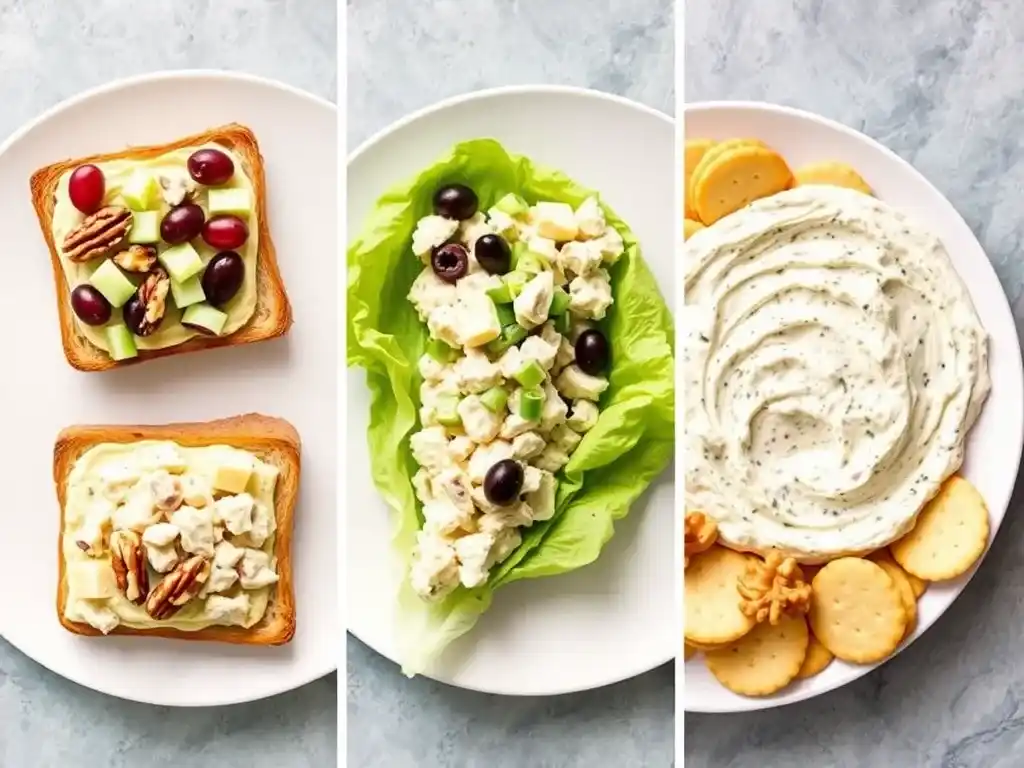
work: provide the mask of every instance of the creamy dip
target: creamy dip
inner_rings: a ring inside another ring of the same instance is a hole
[[[990,390],[986,333],[940,239],[884,203],[861,193],[836,187],[807,186],[773,195],[721,220],[687,240],[685,254],[686,508],[706,512],[717,521],[722,541],[737,548],[759,550],[777,548],[807,563],[882,547],[909,531],[922,507],[961,465],[965,438]]]

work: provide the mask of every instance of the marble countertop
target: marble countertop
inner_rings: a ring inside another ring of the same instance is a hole
[[[1008,294],[1020,332],[1024,319],[1024,263],[1020,250],[1024,229],[1020,203],[1024,177],[1021,45],[1024,40],[1024,6],[1014,0],[760,0],[724,0],[687,5],[686,101],[735,98],[763,100],[805,108],[843,122],[881,141],[920,170],[961,212],[988,253]],[[1019,647],[1024,613],[1019,591],[1024,583],[1024,510],[1019,485],[1010,510],[986,560],[961,597],[930,631],[890,663],[845,688],[810,701],[771,711],[727,716],[686,715],[685,762],[687,768],[731,768],[802,765],[821,767],[898,766],[902,768],[1009,768],[1021,765],[1024,746],[1024,668]]]
[[[350,150],[399,117],[448,96],[494,86],[528,83],[551,83],[584,86],[621,94],[672,114],[674,108],[672,0],[518,0],[475,0],[471,3],[442,0],[436,2],[348,0],[348,141]],[[423,679],[405,680],[394,665],[350,636],[348,643],[348,762],[361,768],[463,767],[477,765],[542,768],[608,765],[665,768],[673,763],[673,686],[671,667],[664,667],[629,682],[582,694],[548,698],[505,698],[464,691]]]
[[[225,68],[275,78],[335,101],[337,92],[336,7],[334,0],[308,0],[300,3],[275,0],[180,0],[174,3],[134,3],[127,0],[93,0],[89,3],[39,3],[28,0],[0,0],[0,143],[24,123],[56,103],[83,90],[132,74],[175,68]],[[179,710],[134,704],[97,694],[55,676],[0,640],[0,766],[15,768],[92,768],[98,765],[114,768],[247,765],[256,768],[323,768],[337,763],[337,677],[332,675],[292,693],[261,702],[228,708]],[[126,54],[125,41],[136,43]]]

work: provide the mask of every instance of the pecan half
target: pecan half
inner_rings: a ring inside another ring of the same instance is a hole
[[[147,336],[153,333],[160,325],[166,313],[166,301],[170,286],[170,279],[167,272],[161,267],[157,266],[153,269],[140,286],[138,290],[138,297],[144,308],[144,316],[135,331],[139,336]]]
[[[148,573],[146,569],[146,557],[139,534],[129,530],[116,530],[111,534],[110,543],[113,570],[118,587],[130,601],[140,605],[145,602],[148,591]]]
[[[759,623],[766,621],[773,625],[777,624],[784,615],[800,615],[809,611],[812,588],[804,580],[802,571],[794,558],[786,558],[776,550],[772,550],[764,561],[755,558],[748,566],[745,574],[739,579],[737,587],[741,598],[740,603],[741,611]]]
[[[141,274],[149,273],[157,263],[157,250],[154,246],[140,245],[131,245],[128,249],[122,250],[112,257],[115,264],[127,272]]]
[[[169,573],[162,580],[150,593],[146,602],[147,613],[156,620],[164,620],[173,615],[195,597],[200,591],[210,575],[210,562],[202,556],[195,555],[182,562]]]
[[[86,217],[80,224],[69,232],[63,241],[63,251],[72,262],[83,263],[104,256],[124,240],[131,228],[133,221],[133,214],[128,208],[117,206],[107,206]]]

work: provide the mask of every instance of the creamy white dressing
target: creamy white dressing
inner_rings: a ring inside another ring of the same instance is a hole
[[[837,187],[807,186],[763,199],[691,236],[685,249],[686,335],[684,347],[687,459],[686,508],[704,511],[717,521],[722,540],[735,547],[760,550],[775,547],[808,562],[882,547],[908,531],[923,506],[961,465],[965,438],[990,391],[986,332],[939,238],[874,197]]]

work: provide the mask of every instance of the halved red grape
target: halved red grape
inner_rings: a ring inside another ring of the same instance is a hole
[[[230,157],[222,151],[210,148],[195,151],[189,158],[187,162],[188,170],[192,178],[199,183],[208,186],[215,186],[223,184],[230,180],[234,172],[234,164]]]
[[[236,295],[242,284],[245,273],[244,262],[238,254],[232,251],[222,251],[214,256],[207,265],[201,281],[204,294],[208,302],[216,307],[220,307]]]
[[[205,219],[205,215],[201,206],[191,203],[186,203],[170,210],[164,217],[161,223],[161,238],[169,244],[174,245],[186,242],[198,236],[202,230]]]
[[[202,231],[203,239],[211,246],[220,250],[235,250],[243,246],[248,238],[249,232],[247,224],[239,217],[229,214],[221,214],[213,217],[207,221]]]
[[[105,179],[101,170],[95,165],[88,164],[77,167],[72,173],[69,180],[69,195],[72,203],[81,213],[90,214],[96,211],[102,204],[105,193]]]
[[[71,305],[77,317],[83,322],[89,325],[96,326],[102,325],[109,321],[112,313],[111,305],[101,292],[91,285],[87,284],[82,284],[73,289],[71,296]]]

